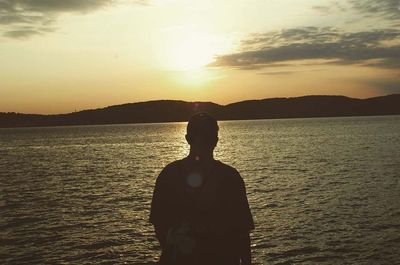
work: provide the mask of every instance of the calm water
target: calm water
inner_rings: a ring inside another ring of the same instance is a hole
[[[255,264],[394,264],[400,260],[400,116],[373,117],[300,119],[221,122],[220,142],[216,150],[216,158],[236,167],[246,181],[248,195],[257,228],[252,234],[252,248]],[[163,165],[187,155],[188,149],[184,139],[185,123],[165,124],[0,129],[0,264],[152,264],[159,256],[159,248],[148,220],[149,207],[155,180]]]

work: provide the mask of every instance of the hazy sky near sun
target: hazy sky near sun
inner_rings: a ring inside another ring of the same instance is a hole
[[[314,94],[338,94],[362,98],[400,92],[400,0],[262,0],[147,0],[0,0],[0,112],[49,113],[60,113],[132,102],[162,99],[177,99],[191,101],[211,101],[222,104],[249,99],[298,96]]]

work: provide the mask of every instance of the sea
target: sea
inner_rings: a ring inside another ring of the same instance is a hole
[[[219,143],[215,151],[215,158],[238,169],[246,184],[247,193],[256,228],[251,233],[253,263],[257,265],[272,264],[400,264],[400,116],[375,116],[371,117],[354,117],[229,121],[220,121]],[[156,178],[164,166],[173,161],[187,156],[189,148],[185,140],[186,123],[162,123],[158,124],[140,124],[0,129],[0,264],[155,264],[160,254],[160,248],[149,220],[150,203]]]

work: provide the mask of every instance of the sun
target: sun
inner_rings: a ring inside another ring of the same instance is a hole
[[[223,37],[193,30],[187,29],[183,30],[179,30],[171,34],[165,51],[165,55],[163,64],[168,70],[179,71],[196,71],[205,68],[208,64],[212,63],[217,55],[226,51],[227,41],[223,39]]]
[[[178,70],[196,70],[201,68],[212,62],[214,58],[216,51],[215,47],[212,44],[211,40],[202,36],[191,35],[193,36],[187,36],[182,39],[172,52],[170,64],[173,69]]]

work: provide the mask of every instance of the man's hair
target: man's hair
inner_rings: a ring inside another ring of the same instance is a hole
[[[213,135],[217,135],[218,133],[219,127],[216,119],[209,114],[204,112],[200,112],[193,115],[190,119],[187,126],[187,135],[192,136],[205,134],[210,136]]]

